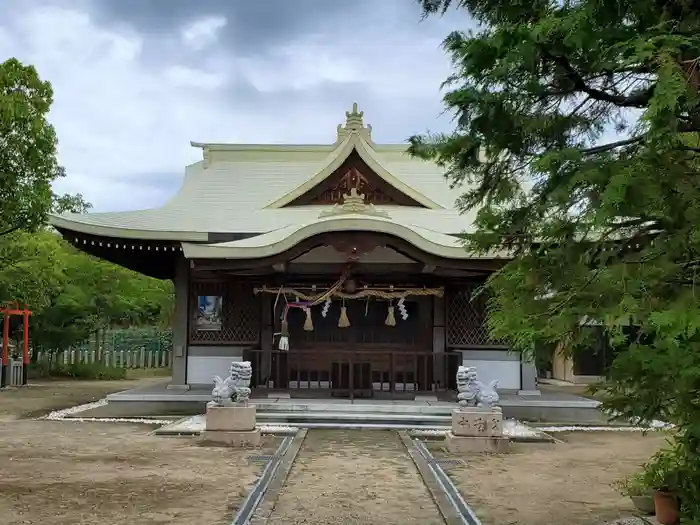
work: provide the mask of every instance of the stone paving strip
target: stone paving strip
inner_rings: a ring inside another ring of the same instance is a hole
[[[394,431],[309,429],[284,484],[280,488],[270,513],[265,522],[269,525],[283,525],[331,523],[341,525],[444,525],[444,520],[398,434]]]

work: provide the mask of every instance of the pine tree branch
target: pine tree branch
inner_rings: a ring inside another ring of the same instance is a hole
[[[645,135],[640,135],[632,138],[614,142],[589,148],[582,150],[583,155],[590,155],[597,154],[612,150],[621,147],[641,142],[644,139]]]
[[[575,70],[566,57],[554,55],[545,51],[545,54],[565,71],[567,80],[571,82],[574,88],[579,91],[585,93],[595,100],[612,103],[620,107],[646,108],[653,94],[656,86],[657,85],[653,84],[645,89],[636,91],[629,95],[617,95],[589,86],[581,75]]]

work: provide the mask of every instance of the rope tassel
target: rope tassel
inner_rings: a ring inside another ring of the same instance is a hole
[[[388,310],[387,315],[385,321],[385,325],[390,326],[396,326],[395,311],[395,310],[394,306],[390,303],[388,307]]]
[[[311,308],[309,307],[305,307],[304,309],[306,317],[305,320],[303,327],[304,331],[313,331],[314,329],[313,320],[311,314]]]
[[[340,328],[345,328],[350,326],[350,322],[347,313],[347,309],[344,303],[343,301],[343,303],[340,310],[340,315],[337,326]]]

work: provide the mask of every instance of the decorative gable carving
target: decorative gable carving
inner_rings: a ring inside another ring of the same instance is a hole
[[[291,202],[286,206],[325,205],[342,205],[346,195],[351,195],[353,189],[359,194],[364,195],[364,203],[368,205],[387,205],[425,207],[424,206],[395,188],[370,169],[357,152],[353,151],[339,168],[327,178],[311,189]]]
[[[359,214],[377,216],[389,218],[389,213],[376,209],[374,205],[365,203],[365,195],[359,194],[357,188],[351,188],[349,194],[343,195],[343,205],[335,204],[331,210],[321,212],[319,218],[342,215],[353,214]]]

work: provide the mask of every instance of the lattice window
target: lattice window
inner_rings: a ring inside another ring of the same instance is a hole
[[[479,287],[481,283],[472,283],[459,287],[447,289],[447,346],[452,347],[472,347],[498,345],[489,336],[486,324],[486,314],[487,298],[483,293],[474,297],[475,290]]]
[[[190,314],[190,341],[195,342],[221,344],[229,343],[240,344],[255,344],[259,343],[261,321],[260,317],[261,311],[260,296],[253,294],[253,285],[231,280],[226,282],[196,282],[191,285]],[[222,325],[221,330],[198,330],[194,322],[198,304],[198,296],[208,296],[222,296]]]

